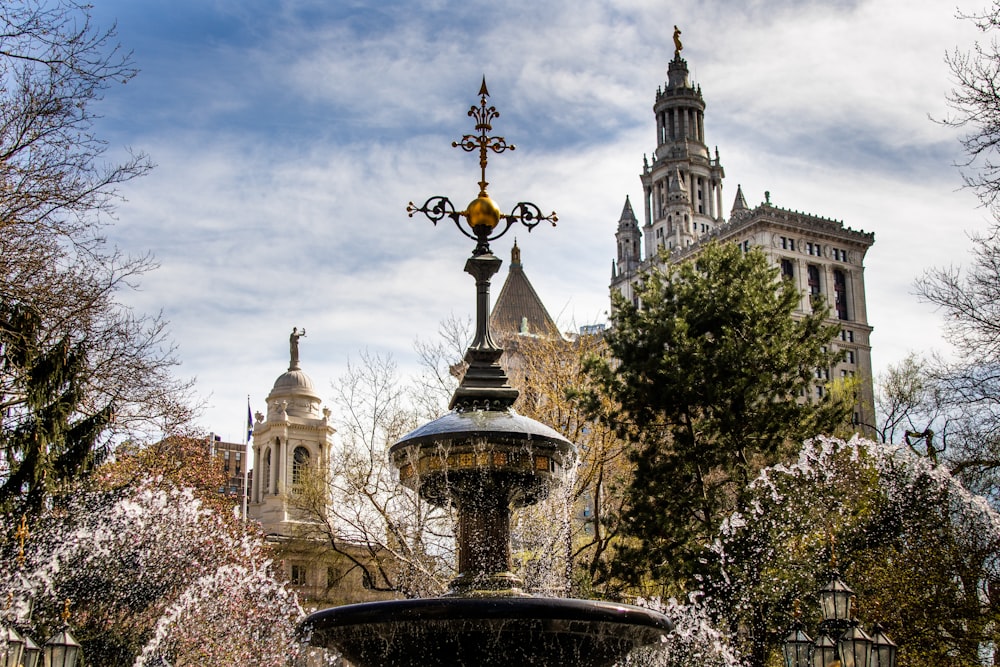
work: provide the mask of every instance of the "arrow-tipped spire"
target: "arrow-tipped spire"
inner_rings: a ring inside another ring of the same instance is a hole
[[[478,94],[481,96],[490,96],[487,88],[485,78],[485,74],[482,79],[482,82],[480,90]]]

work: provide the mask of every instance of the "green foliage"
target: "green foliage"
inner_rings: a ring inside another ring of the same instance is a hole
[[[619,428],[636,442],[634,479],[629,488],[623,530],[629,539],[618,548],[617,574],[634,585],[653,579],[661,588],[645,592],[669,594],[685,586],[691,577],[708,571],[704,549],[759,469],[780,459],[792,443],[819,432],[830,432],[845,420],[854,402],[850,391],[826,392],[821,400],[809,401],[823,383],[815,378],[840,359],[830,344],[838,328],[825,323],[826,312],[819,303],[811,314],[794,314],[802,297],[790,283],[779,281],[778,272],[758,249],[745,253],[735,245],[707,244],[695,258],[648,274],[637,292],[641,305],[616,300],[612,331],[607,336],[611,360],[591,359],[588,368],[602,392],[620,407],[614,417]]]
[[[995,556],[1000,545],[1000,516],[940,467],[900,446],[882,446],[868,441],[819,438],[805,444],[796,463],[768,468],[751,485],[741,510],[730,517],[721,531],[716,549],[720,575],[707,582],[706,591],[716,614],[738,630],[740,647],[752,665],[763,665],[768,653],[774,654],[791,624],[795,601],[800,599],[803,619],[811,635],[820,620],[816,592],[830,580],[831,551],[846,582],[856,592],[858,616],[864,624],[881,623],[900,648],[899,667],[966,666],[980,665],[979,647],[997,642],[998,599],[997,588],[998,565]]]
[[[84,343],[71,341],[67,336],[51,344],[42,338],[41,317],[31,308],[17,304],[0,303],[0,369],[4,381],[0,395],[0,405],[4,410],[0,439],[0,449],[8,469],[0,489],[0,507],[9,510],[15,507],[38,509],[44,497],[64,483],[91,472],[103,453],[99,438],[114,414],[111,403],[95,406],[85,405],[85,389],[88,378],[87,349]]]

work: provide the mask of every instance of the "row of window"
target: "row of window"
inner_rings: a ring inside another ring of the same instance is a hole
[[[841,320],[849,320],[846,274],[836,268],[833,272],[833,305],[837,318]],[[821,277],[820,268],[816,265],[810,263],[807,267],[807,281],[810,297],[816,300],[821,294]],[[791,259],[781,258],[780,263],[782,277],[790,280],[794,278],[794,265]]]
[[[824,385],[820,384],[815,385],[816,398],[821,399],[825,394],[826,389]],[[844,379],[855,376],[855,372],[851,370],[841,370],[841,378]]]
[[[309,582],[309,567],[303,564],[292,564],[290,574],[290,583],[297,586],[306,586]],[[342,577],[336,567],[328,566],[326,570],[327,579],[326,584],[327,588],[333,587]],[[362,570],[362,586],[367,589],[373,588],[373,583],[367,571]]]
[[[812,256],[819,257],[824,256],[824,247],[821,243],[805,242],[799,246],[805,254]],[[847,250],[839,248],[830,248],[830,254],[835,261],[848,262],[848,257]],[[782,250],[796,251],[796,239],[782,236],[780,240]]]

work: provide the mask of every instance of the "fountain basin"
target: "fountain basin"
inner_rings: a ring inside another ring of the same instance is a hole
[[[609,667],[636,648],[661,642],[672,629],[672,622],[663,614],[631,605],[573,599],[520,597],[516,598],[426,598],[348,605],[315,612],[306,618],[301,627],[311,646],[331,648],[358,667],[509,667],[513,665],[547,667]]]

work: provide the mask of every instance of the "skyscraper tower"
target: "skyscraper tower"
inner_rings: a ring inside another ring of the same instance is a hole
[[[777,207],[767,191],[764,202],[752,208],[739,185],[728,219],[722,213],[722,181],[725,176],[717,147],[710,156],[705,131],[705,104],[700,87],[690,84],[687,63],[680,55],[679,31],[675,31],[675,54],[668,67],[667,83],[657,91],[653,109],[656,131],[656,147],[651,161],[644,155],[640,180],[643,188],[645,219],[640,231],[628,197],[616,231],[617,259],[613,264],[610,290],[635,303],[634,287],[644,272],[661,265],[680,261],[697,253],[703,241],[735,242],[745,249],[759,246],[785,279],[793,281],[802,295],[798,310],[802,313],[810,312],[818,295],[830,310],[830,319],[840,325],[840,332],[833,344],[844,351],[844,361],[832,369],[817,369],[815,396],[821,396],[832,379],[857,377],[861,396],[854,417],[858,424],[873,424],[874,416],[870,336],[872,329],[867,320],[864,280],[864,257],[874,241],[874,234],[847,228],[841,221]],[[642,248],[636,247],[641,232]]]

